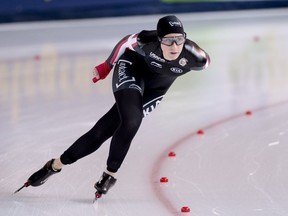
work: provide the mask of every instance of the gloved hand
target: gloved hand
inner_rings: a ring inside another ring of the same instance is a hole
[[[100,80],[99,71],[98,73],[97,67],[94,67],[93,72],[93,80],[92,78],[93,83],[95,83]]]
[[[106,60],[105,62],[99,65],[95,66],[94,70],[93,71],[93,76],[94,76],[92,80],[94,84],[95,83],[97,82],[101,79],[105,79],[109,73],[110,73],[111,69],[107,63],[106,64]]]

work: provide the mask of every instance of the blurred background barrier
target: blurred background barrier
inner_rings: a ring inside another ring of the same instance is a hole
[[[143,15],[154,14],[160,14],[190,12],[219,11],[232,10],[260,9],[267,8],[279,8],[288,7],[288,0],[104,0],[52,0],[2,0],[0,8],[0,23],[47,20],[79,19],[80,18],[112,17],[119,16]]]

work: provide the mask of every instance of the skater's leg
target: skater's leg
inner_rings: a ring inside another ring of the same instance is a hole
[[[107,162],[107,170],[113,173],[117,172],[123,161],[129,149],[131,142],[138,130],[142,121],[142,97],[138,90],[130,89],[125,89],[115,92],[114,94],[119,114],[120,120],[119,126],[115,132],[112,138],[110,147],[109,156]]]
[[[113,135],[119,124],[119,117],[117,108],[115,104],[97,123],[96,123],[92,129],[82,136],[71,145],[60,157],[61,163],[65,165],[73,163],[79,159],[84,157],[90,154],[95,151],[109,138]]]
[[[95,125],[93,128],[81,137],[71,146],[62,154],[60,158],[50,160],[39,170],[30,176],[26,183],[21,188],[16,191],[17,192],[23,188],[29,186],[29,185],[33,186],[37,186],[41,185],[46,182],[48,178],[52,175],[61,171],[62,166],[66,164],[70,164],[83,157],[91,153],[100,147],[105,140],[112,136],[116,129],[119,123],[119,118],[118,111],[116,105],[114,105]]]
[[[129,149],[131,142],[139,128],[142,121],[142,97],[139,91],[134,90],[130,89],[124,89],[114,93],[117,105],[120,118],[119,126],[115,132],[112,138],[110,147],[109,156],[107,162],[107,169],[102,175],[99,181],[95,183],[96,194],[95,195],[96,199],[100,197],[102,194],[106,194],[110,188],[114,185],[116,181],[115,174],[120,167]]]

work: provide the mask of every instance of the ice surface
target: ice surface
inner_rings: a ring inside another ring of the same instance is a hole
[[[211,56],[211,66],[205,71],[188,74],[178,79],[158,108],[145,119],[126,159],[117,176],[118,182],[112,190],[93,205],[94,184],[105,168],[109,142],[96,152],[70,166],[65,167],[61,173],[54,176],[41,187],[29,187],[14,195],[14,191],[22,185],[32,173],[41,167],[52,157],[57,157],[82,134],[88,130],[113,105],[113,96],[111,92],[111,76],[95,85],[91,81],[91,68],[105,59],[116,41],[127,34],[137,32],[143,29],[154,29],[159,16],[117,18],[73,21],[12,24],[0,26],[0,166],[0,215],[43,216],[97,215],[106,216],[188,215],[195,216],[281,216],[288,215],[288,146],[288,75],[287,70],[288,30],[287,26],[288,14],[287,9],[239,12],[187,14],[178,14],[184,23],[188,36],[206,50]],[[181,213],[181,206],[189,206],[192,211],[187,214]],[[176,158],[168,158],[169,151],[175,151]],[[160,177],[168,177],[168,183],[160,183]],[[204,131],[203,136],[195,133],[200,129]],[[246,115],[246,111],[250,111],[252,115]]]

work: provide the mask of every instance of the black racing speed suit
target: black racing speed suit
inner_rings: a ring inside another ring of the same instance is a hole
[[[117,172],[121,165],[129,149],[131,143],[141,124],[143,116],[148,115],[160,102],[169,88],[177,77],[181,76],[192,70],[201,70],[209,66],[210,60],[209,56],[193,41],[186,39],[183,49],[180,55],[176,60],[168,61],[164,59],[156,31],[144,31],[138,34],[128,35],[119,41],[108,58],[98,70],[103,70],[107,75],[115,65],[112,82],[112,86],[116,102],[112,107],[94,126],[94,127],[81,137],[61,155],[60,159],[63,164],[70,164],[98,149],[108,138],[112,137],[110,147],[109,156],[107,162],[107,169],[112,172]]]

